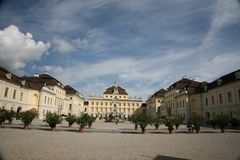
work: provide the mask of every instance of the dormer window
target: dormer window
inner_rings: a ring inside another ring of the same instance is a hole
[[[204,91],[207,91],[208,87],[206,86],[204,86]]]
[[[236,79],[240,79],[240,72],[236,72],[235,75]]]
[[[9,79],[11,79],[12,74],[10,73],[8,73],[7,75],[6,73],[6,77]]]
[[[217,80],[217,84],[219,87],[222,83],[222,80],[220,79]]]
[[[23,84],[21,85],[25,85],[26,83],[26,81],[24,80],[20,82]]]

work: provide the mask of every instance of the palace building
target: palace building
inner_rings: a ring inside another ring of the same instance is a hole
[[[27,76],[19,77],[10,72],[6,69],[0,66],[0,107],[5,108],[9,110],[16,110],[20,109],[23,111],[28,110],[34,107],[38,112],[38,118],[43,120],[47,112],[55,112],[66,115],[70,113],[72,114],[79,115],[84,109],[84,99],[82,95],[70,86],[65,86],[60,82],[54,78],[47,74],[36,74],[31,77],[25,77]]]
[[[195,114],[201,115],[205,120],[210,119],[214,117],[219,114],[227,114],[231,117],[240,119],[240,69],[220,77],[212,82],[199,82],[185,78],[183,78],[169,86],[165,93],[161,93],[161,98],[157,99],[155,94],[148,99],[147,112],[150,114],[154,115],[152,108],[159,108],[162,115],[167,116],[171,116],[175,117],[178,116],[184,118],[185,122],[190,119]],[[150,103],[156,100],[162,103]],[[157,109],[154,113],[156,114]]]
[[[98,96],[90,96],[89,98],[87,110],[88,113],[94,116],[103,116],[111,114],[122,116],[127,118],[127,117],[132,115],[142,104],[142,102],[141,98],[135,98],[137,97],[131,98],[128,95],[128,94],[125,89],[115,84],[115,85],[111,87],[106,89],[102,96],[96,97]]]

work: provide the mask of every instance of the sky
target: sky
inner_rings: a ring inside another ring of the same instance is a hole
[[[166,88],[183,77],[200,81],[210,82],[225,74],[232,72],[240,68],[240,0],[140,0],[33,0],[0,0],[0,65],[20,76],[26,75],[31,76],[35,73],[42,73],[47,72],[65,85],[69,84],[83,94],[86,98],[90,95],[102,95],[105,89],[116,83],[126,89],[130,96],[142,97],[144,101],[149,96],[161,88]]]

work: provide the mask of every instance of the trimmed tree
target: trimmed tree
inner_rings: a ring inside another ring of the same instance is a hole
[[[24,124],[24,129],[28,129],[29,127],[29,126],[33,120],[33,119],[37,117],[38,113],[37,115],[37,110],[34,108],[29,110],[21,112],[20,113],[20,118],[21,120]]]
[[[230,120],[230,116],[228,115],[217,115],[216,118],[217,125],[218,125],[222,133],[225,133],[225,129],[228,124],[229,124]]]
[[[200,133],[200,128],[203,123],[204,119],[199,115],[195,114],[197,115],[193,115],[192,117],[192,121],[194,126],[194,128],[196,132],[196,133]]]
[[[130,120],[134,123],[135,127],[135,130],[139,129],[138,128],[137,114],[138,113],[135,113],[131,115]]]
[[[163,123],[163,119],[159,116],[157,116],[153,119],[153,123],[156,129],[157,130],[158,130],[160,125]]]
[[[88,126],[90,129],[92,125],[94,121],[95,123],[96,118],[92,116],[88,116]]]
[[[56,113],[54,113],[48,112],[46,115],[46,120],[45,118],[44,122],[48,123],[48,124],[51,128],[52,131],[54,131],[56,127],[56,125],[61,123],[63,119],[62,119],[61,115],[60,115]]]
[[[76,116],[69,113],[66,117],[65,119],[68,123],[70,128],[71,127],[72,127],[73,124],[77,121],[77,117]]]
[[[216,128],[217,123],[215,118],[213,119],[207,120],[207,124],[211,125],[213,129],[217,129]]]
[[[12,110],[8,111],[6,111],[6,118],[9,122],[9,124],[12,124],[12,120],[16,117],[16,112]]]
[[[176,128],[177,130],[182,123],[183,123],[184,119],[181,117],[178,117],[174,118],[174,124]]]
[[[80,126],[79,132],[83,133],[84,131],[84,127],[88,125],[89,119],[90,116],[86,113],[77,118],[77,124],[81,125]]]
[[[151,116],[149,116],[145,113],[141,113],[143,114],[138,114],[136,119],[137,125],[138,123],[142,131],[142,134],[146,134],[146,128],[147,126],[152,124],[152,120]]]
[[[7,113],[6,114],[7,110],[5,109],[0,109],[0,123],[1,127],[3,127],[2,124],[6,121],[7,117],[6,115]]]
[[[171,117],[166,117],[168,118],[165,118],[163,122],[164,124],[164,125],[168,127],[168,130],[170,134],[173,132],[174,128],[173,125],[174,127],[174,123],[175,119]]]

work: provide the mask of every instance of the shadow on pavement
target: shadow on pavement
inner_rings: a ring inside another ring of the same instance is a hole
[[[183,158],[172,157],[168,156],[159,155],[154,158],[152,159],[155,160],[188,160]]]

